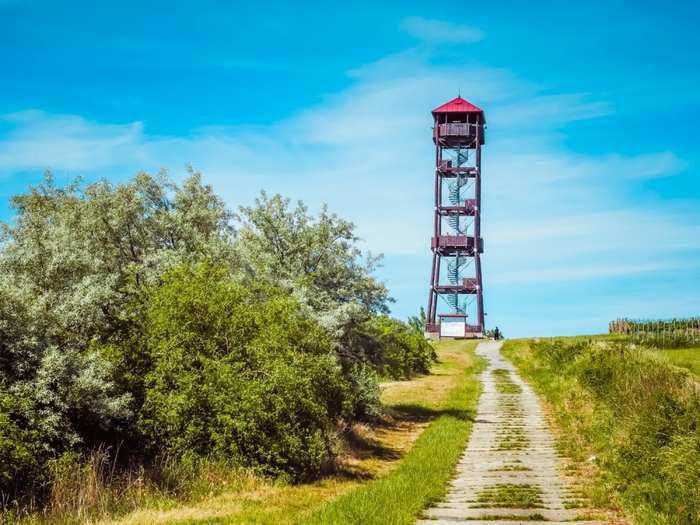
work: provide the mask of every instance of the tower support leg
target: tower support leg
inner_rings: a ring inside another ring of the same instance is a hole
[[[429,295],[427,317],[427,323],[435,324],[435,317],[433,311],[434,301],[436,300],[435,295],[436,273],[437,254],[433,252],[433,258],[432,265],[430,286]]]

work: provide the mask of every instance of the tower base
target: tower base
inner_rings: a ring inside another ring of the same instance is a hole
[[[459,322],[442,322],[440,323],[428,323],[424,332],[426,339],[434,340],[447,339],[477,339],[484,338],[484,333],[482,327]]]

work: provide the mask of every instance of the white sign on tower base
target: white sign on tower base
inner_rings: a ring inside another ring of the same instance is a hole
[[[465,322],[448,322],[442,321],[440,324],[440,333],[441,337],[465,337]]]

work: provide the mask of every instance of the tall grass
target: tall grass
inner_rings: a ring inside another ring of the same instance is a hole
[[[695,347],[693,348],[671,349],[659,349],[653,350],[656,356],[665,361],[675,366],[687,369],[700,379],[700,347]]]
[[[222,462],[199,458],[174,461],[168,458],[161,458],[150,466],[142,465],[117,466],[117,454],[108,449],[101,447],[91,452],[85,457],[75,454],[66,454],[51,463],[51,480],[47,488],[48,494],[42,505],[38,506],[32,502],[14,502],[6,501],[0,513],[0,523],[15,523],[24,525],[49,523],[67,525],[91,522],[109,517],[122,515],[139,508],[148,507],[166,508],[181,503],[215,495],[224,490],[239,490],[261,483],[260,479],[251,472]]]
[[[700,523],[700,387],[692,375],[655,357],[653,353],[624,342],[543,340],[539,342],[521,341],[507,342],[504,351],[551,404],[553,413],[562,435],[562,444],[567,454],[584,463],[589,459],[597,465],[596,490],[591,491],[595,503],[603,504],[611,502],[619,504],[641,525],[652,524],[683,525]]]

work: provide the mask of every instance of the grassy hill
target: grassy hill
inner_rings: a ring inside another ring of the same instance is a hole
[[[503,351],[544,398],[562,453],[571,459],[570,471],[588,480],[584,485],[588,497],[597,505],[623,509],[639,524],[681,524],[700,523],[700,387],[697,374],[700,357],[697,349],[643,349],[623,338],[607,336],[508,341]]]

